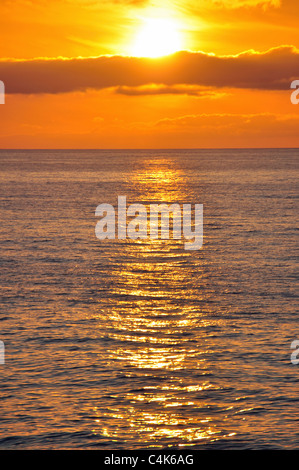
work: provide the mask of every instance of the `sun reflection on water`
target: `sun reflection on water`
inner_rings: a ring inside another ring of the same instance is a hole
[[[217,438],[219,424],[212,423],[203,411],[205,407],[204,394],[214,388],[206,379],[209,374],[209,365],[205,359],[205,347],[204,338],[197,335],[199,331],[209,327],[210,323],[206,316],[201,318],[200,302],[205,302],[200,291],[200,285],[206,283],[203,262],[184,250],[178,241],[170,240],[148,240],[124,242],[122,255],[128,261],[115,266],[114,281],[110,291],[117,301],[117,305],[98,313],[99,324],[106,324],[102,335],[107,341],[107,366],[125,373],[126,391],[111,393],[105,398],[107,406],[98,408],[93,412],[100,417],[95,420],[99,427],[93,431],[113,439],[121,439],[138,442],[147,442],[147,447],[155,444],[158,448],[161,442],[179,445],[192,445],[200,440]],[[156,202],[177,203],[194,202],[188,199],[188,191],[181,170],[169,159],[151,160],[142,168],[135,171],[133,180],[134,192],[141,195],[141,203]],[[194,292],[195,283],[199,288]]]

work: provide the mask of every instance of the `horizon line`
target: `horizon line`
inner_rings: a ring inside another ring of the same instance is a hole
[[[93,150],[98,151],[108,151],[106,150],[115,151],[121,151],[125,150],[138,151],[163,150],[172,150],[176,151],[183,150],[242,150],[299,150],[299,147],[189,147],[191,148],[185,147],[172,148],[170,147],[159,147],[137,148],[128,147],[120,148],[98,148],[93,148],[0,148],[0,152],[3,151],[48,151],[52,150],[57,151],[89,151]]]

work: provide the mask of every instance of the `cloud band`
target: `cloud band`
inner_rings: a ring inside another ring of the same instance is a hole
[[[165,85],[170,87],[176,85],[194,85],[201,86],[277,90],[288,89],[292,80],[299,77],[299,50],[292,46],[281,46],[262,53],[253,51],[245,52],[235,56],[218,56],[201,52],[194,53],[183,51],[170,56],[157,59],[140,58],[117,56],[103,56],[92,58],[54,59],[14,60],[0,60],[0,78],[5,84],[7,93],[35,94],[46,93],[60,93],[117,87],[138,87],[151,84]]]

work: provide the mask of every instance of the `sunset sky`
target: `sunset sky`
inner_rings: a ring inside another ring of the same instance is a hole
[[[298,0],[181,0],[175,1],[117,0],[1,0],[0,30],[1,44],[0,77],[6,88],[5,105],[0,105],[0,148],[162,148],[299,147],[299,105],[292,105],[290,85],[293,79],[299,79],[299,55]]]

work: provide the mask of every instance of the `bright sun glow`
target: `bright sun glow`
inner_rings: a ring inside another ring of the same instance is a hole
[[[175,21],[168,19],[159,19],[153,18],[145,20],[144,25],[139,32],[137,36],[136,41],[132,49],[132,55],[138,57],[148,57],[155,58],[171,54],[182,49],[182,39],[177,25]]]

